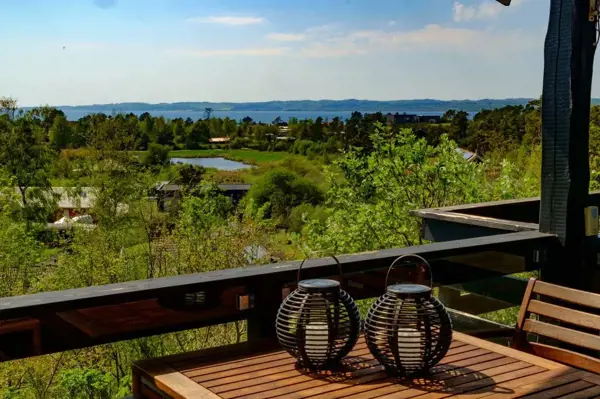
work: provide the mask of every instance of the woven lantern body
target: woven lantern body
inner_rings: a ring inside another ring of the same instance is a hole
[[[442,359],[449,349],[452,338],[452,327],[451,320],[445,308],[433,295],[430,287],[416,284],[398,284],[387,287],[386,293],[377,300],[371,307],[365,321],[364,331],[367,344],[370,351],[389,373],[402,376],[420,374],[425,373]]]
[[[332,369],[339,365],[341,361],[351,350],[357,342],[360,329],[360,314],[354,301],[346,292],[341,289],[339,281],[322,279],[300,281],[297,289],[285,298],[278,311],[276,323],[276,330],[278,339],[283,348],[298,360],[298,366],[312,370]]]

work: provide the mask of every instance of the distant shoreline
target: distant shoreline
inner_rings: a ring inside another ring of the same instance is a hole
[[[420,99],[410,100],[378,101],[374,100],[308,100],[286,101],[251,102],[236,103],[232,102],[182,102],[154,104],[139,102],[132,102],[108,104],[74,105],[58,105],[54,106],[66,112],[73,111],[91,113],[103,113],[107,114],[137,112],[204,112],[206,108],[211,108],[215,112],[339,112],[347,113],[358,110],[362,112],[396,112],[400,110],[407,113],[426,112],[444,112],[450,109],[455,109],[470,112],[478,112],[484,109],[492,109],[512,105],[517,106],[526,104],[532,99],[526,98],[514,98],[510,99],[451,100]],[[600,100],[594,99],[594,103],[600,102]],[[23,107],[23,109],[30,109],[33,107]]]

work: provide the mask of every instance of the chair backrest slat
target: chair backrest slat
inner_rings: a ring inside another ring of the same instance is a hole
[[[523,330],[532,333],[551,338],[567,343],[581,347],[596,350],[600,350],[600,336],[590,334],[551,324],[530,319],[525,321]]]
[[[600,351],[600,299],[600,295],[530,279],[522,302],[513,343],[515,348],[541,355],[550,359],[591,371],[600,370],[600,359],[591,352],[586,355],[558,346],[552,346],[529,343],[526,338],[528,333],[554,340],[590,351]],[[541,316],[542,320],[530,319],[531,315]]]
[[[600,310],[600,295],[593,293],[560,286],[536,280],[533,290],[534,293],[551,297],[575,304],[597,309]]]
[[[536,300],[531,300],[529,304],[528,312],[551,318],[574,325],[596,330],[600,330],[600,316],[585,312],[567,308],[544,302]]]

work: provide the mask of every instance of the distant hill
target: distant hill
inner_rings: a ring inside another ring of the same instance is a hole
[[[280,111],[284,112],[297,111],[339,111],[386,112],[395,112],[400,110],[404,112],[444,112],[449,109],[456,109],[471,112],[477,112],[481,110],[501,107],[509,105],[524,105],[531,99],[525,98],[505,99],[453,100],[448,101],[431,99],[380,101],[351,99],[343,100],[324,100],[316,101],[308,100],[286,101],[251,102],[241,103],[225,102],[221,103],[205,102],[185,102],[152,104],[146,103],[122,103],[73,106],[58,106],[62,111],[77,110],[91,112],[100,112],[109,114],[116,111],[126,113],[132,111],[140,112],[173,111],[203,111],[207,108],[211,108],[215,111]],[[594,99],[594,103],[600,103],[599,99]]]

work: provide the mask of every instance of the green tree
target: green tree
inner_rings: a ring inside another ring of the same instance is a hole
[[[186,139],[185,146],[188,149],[198,149],[201,144],[205,144],[209,142],[210,136],[210,131],[208,126],[205,121],[199,120],[189,127]]]
[[[205,169],[200,166],[193,165],[187,164],[189,165],[176,165],[176,170],[177,176],[175,180],[176,183],[185,187],[186,191],[190,191],[197,187],[201,182],[205,173]]]
[[[348,253],[412,245],[421,242],[419,221],[408,213],[413,209],[439,207],[462,203],[469,203],[484,197],[479,191],[485,176],[480,166],[466,162],[456,150],[456,145],[445,136],[441,138],[439,145],[434,147],[408,130],[401,130],[397,136],[390,135],[391,128],[379,124],[371,139],[373,143],[373,151],[367,154],[361,151],[352,151],[336,162],[336,167],[330,168],[329,177],[331,187],[327,195],[329,214],[325,221],[313,220],[305,228],[308,245],[314,249],[330,250],[336,253]]]
[[[187,134],[184,122],[180,117],[178,119],[171,121],[173,136],[174,143],[179,147],[177,148],[182,148],[186,147],[187,141]]]
[[[55,205],[55,199],[51,189],[50,181],[53,163],[56,157],[55,152],[51,150],[46,140],[46,136],[39,126],[27,117],[20,117],[8,123],[4,132],[0,132],[0,165],[5,169],[12,181],[18,189],[24,217],[28,222],[35,221],[44,222]]]
[[[42,255],[42,246],[36,241],[32,231],[26,228],[25,224],[21,222],[15,222],[11,214],[12,206],[10,196],[15,194],[8,190],[0,196],[0,297],[26,294],[36,278],[35,269],[38,273],[44,269],[37,267],[45,261]],[[10,185],[8,180],[2,179],[2,184]]]
[[[14,119],[16,115],[16,113],[18,109],[18,105],[16,100],[12,98],[8,97],[0,97],[0,115],[6,115],[8,119]]]
[[[49,141],[51,146],[56,150],[67,148],[72,142],[72,131],[71,127],[66,119],[63,115],[57,115],[54,119],[53,123],[49,131]]]

